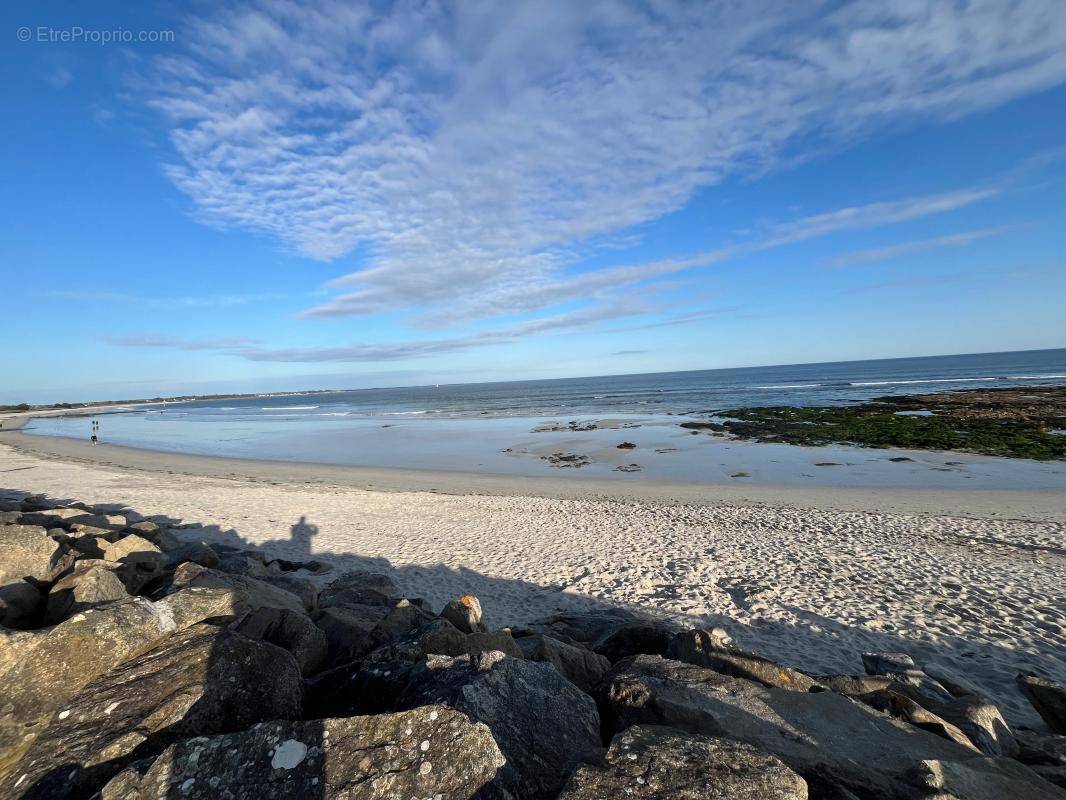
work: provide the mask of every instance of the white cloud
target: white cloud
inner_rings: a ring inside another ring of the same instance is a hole
[[[106,337],[102,340],[110,344],[126,347],[142,347],[176,349],[190,351],[222,351],[239,352],[245,348],[258,344],[259,340],[247,337],[218,337],[194,339],[185,339],[168,335],[149,333]]]
[[[382,14],[335,0],[305,4],[268,0],[193,25],[187,56],[158,62],[156,107],[169,119],[177,157],[167,173],[194,201],[198,214],[211,224],[260,230],[313,259],[334,260],[356,254],[360,268],[335,283],[341,294],[305,313],[320,318],[412,309],[423,324],[448,324],[483,316],[526,312],[678,270],[670,264],[617,267],[574,276],[573,265],[606,238],[679,209],[702,187],[796,156],[797,142],[836,142],[888,124],[957,117],[1060,83],[1066,76],[1066,20],[1060,0],[973,0],[967,3],[861,2],[631,3],[394,3]],[[978,191],[923,210],[884,206],[811,218],[777,234],[782,244],[845,226],[863,227],[865,213],[896,222],[981,198]]]
[[[915,241],[884,247],[842,254],[833,260],[833,266],[842,267],[888,260],[916,254],[946,247],[957,247],[964,246],[983,239],[997,236],[1012,230],[1016,230],[1018,226],[997,226]]]
[[[610,302],[495,329],[453,337],[313,347],[267,347],[254,340],[237,338],[188,340],[161,334],[146,333],[105,339],[108,343],[121,346],[171,348],[187,350],[213,350],[255,361],[296,363],[317,362],[383,362],[437,355],[521,341],[533,336],[587,329],[601,322],[660,312],[664,306],[638,298],[615,298]],[[736,308],[717,308],[677,314],[647,325],[616,329],[614,332],[688,323],[731,312]]]
[[[60,300],[68,300],[80,302],[114,303],[161,308],[187,307],[192,308],[201,307],[208,308],[236,306],[281,299],[292,296],[277,293],[196,295],[179,296],[147,296],[116,292],[92,290],[53,290],[43,293],[48,297]]]

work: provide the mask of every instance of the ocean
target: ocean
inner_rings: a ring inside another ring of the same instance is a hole
[[[621,465],[613,450],[621,433],[642,447],[641,469],[645,477],[670,480],[708,480],[737,467],[739,455],[757,452],[738,443],[716,450],[715,469],[709,478],[698,445],[708,437],[694,440],[678,427],[678,416],[756,405],[836,405],[866,401],[882,395],[938,392],[965,388],[1066,384],[1066,349],[476,384],[367,389],[185,402],[98,417],[102,442],[154,450],[272,460],[538,475],[560,471],[546,463],[545,455],[579,449],[597,457],[580,474],[617,477]],[[31,421],[25,432],[39,434],[88,438],[90,421],[84,418],[40,418]],[[745,455],[739,467],[749,471],[770,453],[774,464],[803,459],[808,448],[760,445],[759,458]],[[568,430],[546,433],[538,430],[547,422],[610,420],[603,430],[582,435]],[[1039,468],[1052,478],[1023,475],[1014,461],[1015,481],[1031,481],[1029,485],[1058,486],[1065,482],[1058,464]],[[1002,474],[988,485],[1005,485]],[[774,481],[783,479],[782,468],[774,471]],[[938,484],[951,478],[936,474]]]
[[[1066,349],[676,372],[495,383],[384,388],[186,403],[179,408],[190,416],[223,416],[262,419],[281,416],[440,416],[445,418],[651,413],[688,414],[709,410],[761,405],[834,405],[864,401],[876,396],[1017,385],[1054,385],[1066,381]]]

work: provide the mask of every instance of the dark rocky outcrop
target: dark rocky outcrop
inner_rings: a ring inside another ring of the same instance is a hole
[[[282,650],[216,626],[200,624],[167,638],[153,649],[98,678],[62,704],[8,779],[8,785],[21,780],[27,800],[71,800],[85,796],[135,759],[155,754],[176,740],[243,729],[256,722],[299,716],[301,707],[301,681],[295,661]]]
[[[2,525],[0,529],[0,586],[28,579],[40,582],[47,582],[55,578],[68,565],[62,561],[63,551],[55,540],[48,535],[45,528],[31,525]]]
[[[468,594],[462,596],[457,600],[450,601],[441,612],[440,616],[450,622],[461,632],[468,633],[487,632],[488,628],[483,622],[483,614],[480,602],[476,596]]]
[[[600,696],[607,724],[617,730],[633,724],[663,724],[710,736],[726,736],[749,744],[777,757],[807,780],[815,796],[911,800],[939,792],[963,800],[994,800],[998,798],[1053,798],[1057,791],[1027,768],[1012,760],[988,758],[971,749],[892,719],[832,691],[799,692],[772,688],[681,662],[650,656],[640,656],[618,663],[604,680]]]
[[[796,691],[806,692],[816,685],[815,681],[799,671],[732,647],[724,643],[710,631],[699,629],[678,633],[670,642],[665,654],[668,658],[708,668],[722,674],[755,681],[767,686]]]
[[[505,761],[487,728],[444,706],[426,706],[403,713],[299,722],[269,722],[246,731],[207,739],[194,739],[171,746],[153,761],[130,767],[104,787],[100,800],[167,800],[178,797],[190,800],[294,800],[298,798],[320,798],[324,800],[390,800],[394,798],[438,798],[442,800],[467,800],[492,778]]]
[[[0,587],[0,625],[10,628],[21,629],[37,627],[41,621],[44,597],[39,589],[33,584],[23,579]]]
[[[604,766],[581,765],[574,772],[557,800],[606,800],[610,798],[661,800],[667,798],[713,800],[808,800],[807,783],[778,759],[750,746],[732,740],[688,734],[673,728],[650,725],[635,725],[615,736],[607,753]]]
[[[539,634],[527,635],[516,640],[523,656],[528,660],[546,662],[551,664],[565,677],[581,689],[589,691],[597,685],[610,668],[610,663],[607,658],[591,651],[580,645],[564,643],[552,637]]]
[[[306,608],[303,600],[292,592],[255,578],[227,573],[191,563],[186,563],[179,566],[174,572],[168,593],[194,587],[226,588],[231,589],[239,595],[244,603],[253,608],[267,607],[288,609],[302,613]]]
[[[1036,675],[1030,674],[1018,676],[1018,683],[1023,692],[1043,720],[1053,732],[1062,735],[1066,735],[1066,686]]]
[[[29,746],[40,730],[42,721],[65,704],[80,689],[127,659],[143,653],[174,630],[174,621],[144,598],[127,598],[82,611],[46,632],[35,633],[31,648],[0,677],[0,773],[13,764]]]
[[[94,800],[438,797],[513,800],[608,798],[802,798],[817,800],[1052,800],[1066,771],[1066,738],[1028,730],[1011,732],[998,708],[949,666],[890,653],[865,654],[866,675],[816,677],[732,646],[723,628],[689,630],[620,609],[560,614],[522,628],[490,630],[480,599],[465,594],[436,615],[424,600],[405,599],[387,572],[344,572],[319,591],[317,581],[329,565],[272,558],[265,551],[233,546],[167,517],[148,518],[122,506],[89,506],[31,498],[5,504],[0,512],[0,564],[13,579],[0,586],[0,622],[25,628],[0,627],[0,797]],[[1058,724],[1062,688],[1033,676],[1022,683],[1049,725]]]
[[[94,561],[79,561],[72,571],[54,584],[48,594],[44,619],[45,624],[58,624],[75,613],[110,601],[123,599],[128,596],[126,587],[115,571],[114,567],[107,563],[99,564]]]
[[[507,762],[495,779],[484,791],[484,797],[517,798],[552,798],[558,792],[570,771],[582,760],[595,757],[600,749],[600,725],[595,705],[590,697],[560,675],[550,664],[530,662],[508,657],[498,652],[489,652],[477,657],[463,656],[455,658],[430,657],[412,672],[407,688],[399,700],[399,706],[408,708],[437,703],[449,705],[488,726]]]
[[[250,611],[234,625],[234,630],[249,638],[269,643],[289,652],[293,657],[302,675],[307,676],[315,674],[325,663],[328,652],[328,643],[325,633],[306,616],[290,610],[267,607]]]

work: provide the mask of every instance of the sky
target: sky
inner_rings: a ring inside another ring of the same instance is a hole
[[[146,2],[10,3],[3,6],[3,190],[0,194],[0,402],[53,402],[179,394],[474,382],[1065,347],[1066,339],[1066,6],[1059,0],[644,2]]]

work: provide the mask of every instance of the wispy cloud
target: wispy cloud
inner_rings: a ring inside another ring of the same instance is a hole
[[[267,347],[248,339],[209,339],[189,340],[158,334],[146,334],[107,338],[109,343],[121,346],[175,348],[186,350],[214,350],[253,361],[299,363],[314,362],[386,362],[458,352],[521,341],[533,336],[564,333],[590,328],[602,322],[660,311],[659,307],[637,298],[622,298],[612,302],[499,328],[461,336],[320,347]],[[608,332],[684,324],[720,315],[736,309],[718,308],[680,314],[643,326],[613,329]]]
[[[118,346],[175,349],[190,351],[224,351],[239,352],[248,347],[259,344],[259,340],[247,337],[217,337],[193,339],[188,339],[160,334],[135,334],[129,335],[103,337],[104,342]]]
[[[970,278],[970,273],[953,273],[943,275],[919,276],[885,281],[853,288],[845,291],[848,293],[858,293],[873,292],[891,289],[954,283]]]
[[[292,296],[274,293],[240,294],[223,294],[192,296],[147,296],[124,293],[93,290],[78,290],[52,290],[42,293],[48,298],[81,302],[126,304],[158,308],[195,307],[209,308],[235,306],[281,299]]]
[[[833,259],[832,265],[838,268],[899,258],[941,248],[966,246],[976,241],[1000,235],[1018,229],[1018,225],[985,228],[878,248],[842,254]]]
[[[357,269],[338,281],[339,296],[305,312],[315,318],[414,310],[420,323],[437,325],[546,307],[563,299],[648,280],[673,269],[666,263],[571,274],[580,257],[634,227],[682,207],[697,192],[731,175],[751,174],[792,156],[795,142],[831,144],[901,121],[956,118],[1056,84],[1066,79],[1066,19],[1059,0],[891,4],[870,0],[833,5],[794,3],[767,7],[757,3],[607,3],[395,4],[382,14],[335,0],[312,4],[269,0],[224,10],[190,29],[185,55],[157,62],[151,85],[156,106],[169,120],[176,157],[166,170],[207,223],[262,231],[310,258],[335,261],[358,249]],[[885,204],[807,218],[777,233],[778,245],[840,229],[909,219],[983,199],[993,190],[973,190],[922,207]]]

